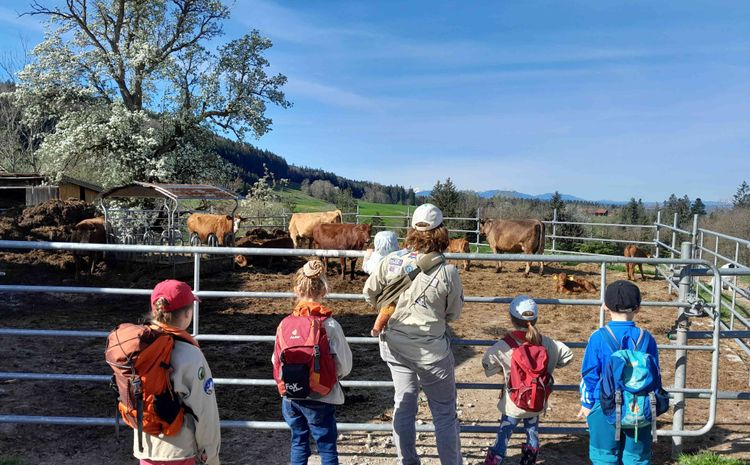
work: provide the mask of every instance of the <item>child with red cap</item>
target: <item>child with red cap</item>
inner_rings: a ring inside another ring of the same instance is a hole
[[[220,432],[218,410],[210,368],[198,344],[186,330],[190,326],[193,316],[193,302],[200,301],[188,284],[175,280],[166,280],[157,284],[151,293],[151,312],[146,316],[152,324],[158,326],[173,336],[175,341],[171,356],[171,379],[173,390],[180,398],[185,408],[184,424],[176,435],[154,435],[144,434],[142,438],[142,452],[138,446],[138,431],[134,429],[134,456],[139,459],[141,465],[195,465],[197,457],[205,465],[219,465]]]

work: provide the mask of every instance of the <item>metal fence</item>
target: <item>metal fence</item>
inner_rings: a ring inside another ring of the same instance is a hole
[[[677,310],[675,337],[671,343],[659,345],[659,350],[676,350],[675,380],[669,391],[674,403],[673,428],[658,431],[659,436],[670,436],[677,451],[681,445],[681,437],[702,435],[711,429],[716,419],[716,403],[719,398],[750,399],[750,393],[718,391],[718,368],[720,341],[720,271],[711,261],[693,258],[690,242],[682,244],[682,258],[629,258],[613,256],[584,257],[571,255],[535,256],[512,254],[446,254],[446,258],[494,261],[533,261],[599,264],[601,287],[598,299],[537,299],[538,304],[594,306],[599,308],[599,325],[604,325],[603,295],[607,277],[607,265],[631,262],[656,265],[660,264],[672,268],[680,296],[674,301],[645,301],[643,306],[673,308]],[[193,288],[200,298],[290,298],[292,293],[286,292],[201,291],[201,254],[236,255],[347,257],[363,257],[362,251],[188,247],[107,245],[10,241],[0,241],[0,249],[21,249],[64,250],[145,253],[193,253]],[[122,295],[149,295],[152,289],[109,288],[2,284],[0,293],[64,293]],[[688,351],[710,352],[712,361],[708,386],[686,389],[684,374]],[[112,425],[113,419],[104,418],[0,415],[0,423],[22,423],[100,425]],[[83,331],[35,330],[19,328],[1,328],[0,333],[2,337],[45,336],[83,338],[106,336],[106,330]],[[76,375],[61,373],[0,372],[0,379],[39,380],[65,380],[103,382],[109,378],[105,375]],[[200,304],[195,302],[193,333],[198,340],[267,342],[273,340],[273,335],[205,334],[200,332]],[[685,429],[683,422],[686,397],[708,399],[709,407],[705,423],[698,429]],[[284,422],[222,421],[224,427],[272,429],[287,428]],[[388,424],[353,423],[341,422],[338,427],[342,431],[383,431],[392,429]],[[273,385],[273,379],[237,379],[217,378],[216,384],[263,386]],[[693,283],[698,276],[708,277],[714,285],[702,301],[694,298]],[[688,333],[689,319],[708,316],[713,322],[711,331]],[[354,380],[342,382],[344,386],[363,388],[391,388],[392,383],[387,381]],[[465,296],[466,302],[487,303],[509,303],[512,297]],[[503,385],[492,383],[458,382],[459,389],[500,389]],[[585,428],[542,427],[541,432],[572,434],[585,433]],[[461,425],[461,432],[494,433],[497,426]],[[456,345],[485,346],[495,344],[494,340],[453,340]],[[364,298],[359,294],[332,294],[326,297],[335,300],[356,300]],[[351,344],[374,344],[378,339],[366,337],[348,337]],[[578,385],[560,385],[555,388],[564,391],[578,391]],[[434,426],[416,425],[417,431],[434,431]],[[566,342],[571,347],[585,347],[585,341]],[[748,274],[743,270],[720,270],[728,274]],[[709,339],[709,344],[689,343]]]

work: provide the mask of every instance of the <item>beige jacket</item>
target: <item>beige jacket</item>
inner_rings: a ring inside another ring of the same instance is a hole
[[[182,399],[185,405],[191,409],[195,416],[186,413],[182,429],[175,436],[155,436],[143,433],[143,452],[138,451],[138,432],[134,429],[134,454],[136,458],[166,461],[184,459],[194,457],[203,458],[206,465],[220,465],[219,452],[221,442],[218,410],[212,374],[204,356],[200,349],[186,342],[176,341],[172,356],[172,365],[174,369],[171,377],[174,390]]]
[[[394,312],[381,336],[381,344],[387,344],[389,351],[393,354],[418,363],[434,363],[446,357],[451,349],[447,323],[459,319],[463,306],[463,290],[458,271],[454,266],[446,263],[435,268],[428,274],[420,273],[410,287],[399,298]],[[366,301],[374,306],[377,299],[389,281],[413,270],[416,266],[417,253],[404,249],[387,255],[366,282],[363,291]]]
[[[487,350],[482,360],[482,364],[487,377],[498,374],[502,372],[506,381],[506,387],[510,369],[512,350],[508,344],[501,339]],[[542,335],[542,344],[547,351],[548,355],[547,371],[551,376],[555,368],[565,367],[573,358],[573,353],[566,345]],[[509,398],[507,387],[501,393],[500,399],[497,405],[500,413],[515,418],[531,418],[540,415],[540,412],[529,412],[518,407]],[[545,411],[547,407],[545,404]]]

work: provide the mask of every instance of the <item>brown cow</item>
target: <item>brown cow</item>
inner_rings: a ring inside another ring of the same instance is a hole
[[[651,258],[653,254],[640,248],[633,244],[630,244],[625,248],[623,253],[624,257],[628,257]],[[645,280],[645,276],[643,272],[642,264],[626,263],[626,267],[628,280],[635,281],[634,268],[638,267],[640,271],[643,280]]]
[[[594,283],[580,276],[570,276],[563,272],[553,276],[556,283],[556,291],[565,294],[584,291],[593,293],[597,292],[597,288]]]
[[[446,252],[455,253],[470,253],[469,240],[465,237],[459,238],[450,239],[448,247]],[[466,271],[469,271],[471,264],[471,260],[464,260],[464,265],[463,269]]]
[[[307,239],[310,247],[312,247],[313,235],[313,230],[317,225],[327,223],[342,223],[342,212],[338,209],[334,211],[310,213],[295,213],[291,216],[288,229],[291,238],[296,249],[302,238]]]
[[[294,248],[291,238],[285,237],[275,238],[263,241],[257,241],[247,237],[243,237],[237,241],[236,247],[265,248],[275,248],[290,249]],[[265,256],[253,256],[249,257],[244,255],[235,255],[234,262],[240,267],[246,267],[249,261],[259,261],[264,258],[266,268],[272,265],[274,258],[278,258],[285,259],[285,257]]]
[[[518,220],[484,219],[480,221],[482,233],[485,235],[493,253],[516,253],[521,252],[525,254],[543,254],[545,243],[545,224],[538,220]],[[531,262],[527,262],[524,276],[528,277],[530,270]],[[543,274],[544,262],[539,262],[539,275]],[[496,272],[500,272],[502,268],[502,262],[497,262]]]
[[[105,221],[104,217],[94,217],[96,218],[86,219],[76,224],[71,237],[71,242],[99,244],[106,244],[106,234]],[[93,274],[96,265],[101,252],[85,252],[80,251],[74,252],[75,264],[75,279],[78,280],[80,276],[80,272],[84,259],[84,255],[88,255],[90,262],[90,269],[89,274]]]
[[[369,224],[336,224],[324,223],[316,226],[313,231],[314,246],[319,249],[340,250],[362,250],[370,243],[371,239],[372,226]],[[346,273],[346,258],[340,258],[342,280]],[[354,280],[354,274],[357,258],[351,258],[351,279]],[[327,258],[323,258],[323,261],[327,264]]]
[[[234,234],[238,231],[240,222],[243,221],[241,217],[234,218],[228,215],[193,213],[187,218],[187,228],[192,242],[194,235],[199,238],[201,244],[207,243],[210,236],[215,236],[219,246],[223,246],[232,242],[234,238]]]

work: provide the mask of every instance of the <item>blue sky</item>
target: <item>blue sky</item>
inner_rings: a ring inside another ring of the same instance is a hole
[[[322,168],[348,177],[429,189],[437,180],[451,177],[460,189],[509,189],[535,194],[557,190],[588,199],[626,199],[663,200],[673,193],[711,200],[729,200],[743,179],[750,181],[750,1],[531,0],[474,2],[420,1],[309,2],[237,0],[225,29],[227,40],[255,27],[275,42],[268,54],[274,71],[288,75],[287,96],[295,105],[289,110],[272,109],[273,131],[252,143],[281,155],[291,163]],[[19,47],[19,36],[34,44],[41,38],[41,27],[34,18],[16,16],[29,2],[11,0],[0,3],[0,44],[5,52]]]

